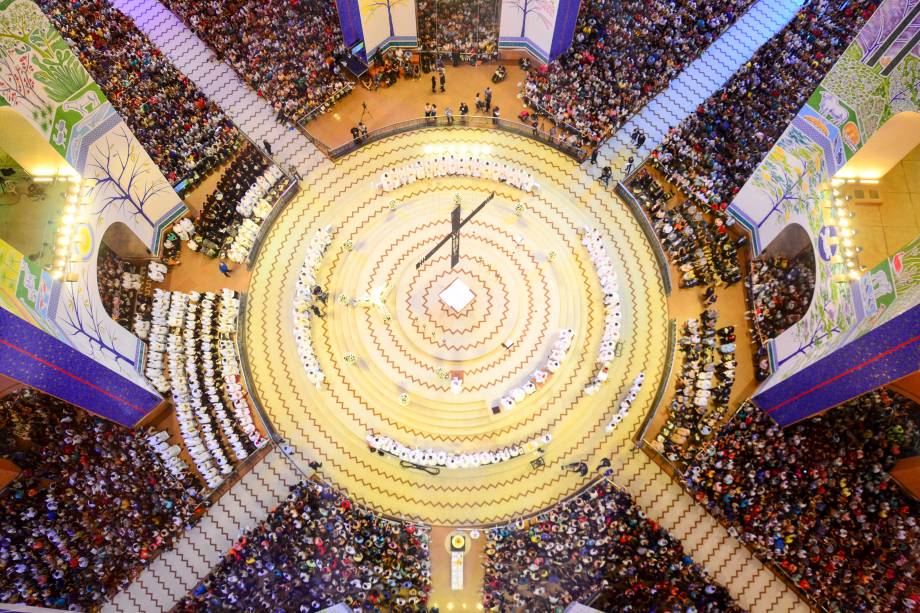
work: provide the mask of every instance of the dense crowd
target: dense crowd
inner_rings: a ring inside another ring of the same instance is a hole
[[[499,24],[500,3],[496,0],[418,0],[417,12],[419,48],[423,51],[435,51],[444,53],[490,57],[497,51],[497,43]]]
[[[676,198],[674,193],[663,189],[647,168],[641,168],[630,180],[628,188],[647,213],[662,245],[681,274],[678,284],[682,287],[693,287],[706,284],[711,285],[720,281],[730,285],[741,280],[741,271],[738,261],[736,245],[731,239],[728,229],[735,221],[719,207],[711,207],[705,212],[698,203],[692,200]]]
[[[165,0],[164,4],[179,17],[256,91],[273,105],[279,117],[294,120],[351,89],[350,82],[343,74],[339,59],[345,54],[334,0],[235,0],[229,1]]]
[[[218,182],[214,191],[207,196],[201,212],[194,222],[195,238],[192,246],[210,244],[211,249],[204,248],[206,253],[218,250],[223,246],[227,238],[233,235],[241,221],[251,214],[251,204],[247,214],[247,208],[240,209],[240,205],[245,195],[261,175],[270,166],[270,162],[252,143],[246,143],[230,163]]]
[[[147,289],[147,281],[143,274],[143,270],[122,259],[103,242],[99,248],[97,260],[97,276],[100,298],[107,313],[124,327],[129,327],[137,310],[144,310],[150,299]]]
[[[214,102],[210,101],[136,26],[132,20],[105,0],[37,0],[40,6],[63,36],[74,45],[82,63],[169,181],[175,183],[195,173],[203,174],[215,166],[235,148],[240,139],[237,129]]]
[[[667,87],[669,81],[700,55],[750,5],[752,0],[596,0],[581,3],[573,44],[564,54],[548,66],[541,66],[528,74],[523,93],[524,100],[531,107],[550,116],[555,122],[578,134],[585,142],[597,144],[614,132],[649,100]]]
[[[763,257],[752,261],[751,273],[744,281],[749,290],[751,301],[751,313],[754,325],[760,336],[764,339],[774,338],[801,319],[809,307],[815,284],[814,262],[810,249],[800,256],[792,259],[781,257]]]
[[[653,445],[673,463],[682,463],[694,455],[698,447],[716,432],[728,413],[731,391],[735,378],[735,333],[734,326],[717,327],[718,312],[713,309],[707,309],[697,318],[689,320],[683,325],[682,336],[677,340],[678,349],[683,358],[680,370],[675,382],[675,395],[669,407],[668,419]]]
[[[718,90],[668,134],[663,144],[653,153],[670,177],[689,192],[709,202],[730,202],[823,78],[877,5],[873,0],[808,0],[789,23],[766,43]]]
[[[899,458],[915,455],[920,451],[920,405],[885,390],[872,392],[806,421],[781,429],[769,416],[754,407],[743,407],[718,437],[704,447],[685,475],[686,483],[700,503],[727,522],[740,540],[752,546],[759,557],[779,567],[801,590],[829,611],[911,611],[920,606],[920,591],[917,574],[920,569],[920,503],[906,495],[887,473]]]
[[[193,477],[171,474],[162,460],[149,445],[143,432],[124,428],[45,395],[26,389],[0,399],[0,457],[6,458],[22,469],[22,474],[0,493],[0,601],[71,610],[96,610],[111,594],[126,587],[159,550],[169,548],[193,517],[194,501],[200,486]]]
[[[487,538],[483,598],[486,611],[561,611],[572,602],[586,602],[597,595],[592,607],[606,611],[716,611],[728,613],[741,611],[723,587],[713,582],[683,550],[682,545],[655,522],[646,518],[627,493],[617,490],[607,479],[602,479],[577,496],[534,518],[490,529]]]
[[[273,510],[263,522],[244,533],[217,567],[173,609],[177,613],[204,611],[317,611],[343,601],[355,611],[412,612],[426,610],[430,583],[428,528],[384,519],[354,505],[340,493],[323,484],[307,481],[291,487],[287,500]]]
[[[750,305],[749,317],[752,324],[752,336],[755,346],[755,375],[758,380],[764,380],[770,373],[766,344],[801,319],[809,308],[815,285],[814,261],[810,249],[796,258],[790,259],[783,257],[765,257],[753,260],[751,267],[751,272],[744,282],[748,290]]]

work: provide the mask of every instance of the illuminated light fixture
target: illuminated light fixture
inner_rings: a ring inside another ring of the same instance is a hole
[[[51,176],[33,176],[32,179],[33,182],[41,183],[45,183],[52,182],[55,178]]]
[[[849,278],[852,280],[858,280],[860,275],[858,271],[856,270],[851,270],[849,274]]]
[[[63,270],[60,269],[56,269],[51,272],[52,279],[56,280],[60,280],[64,275]]]
[[[62,268],[66,265],[67,261],[65,257],[60,257],[56,259],[55,258],[54,265],[56,268]]]
[[[65,211],[65,215],[62,218],[62,222],[67,226],[72,226],[75,221],[75,217],[73,213],[69,213]]]
[[[59,246],[65,246],[69,245],[71,241],[69,236],[60,235],[56,241]]]
[[[429,144],[424,146],[423,150],[425,154],[429,155],[433,153],[433,149],[432,145]]]
[[[846,247],[852,247],[854,243],[851,239],[847,238],[843,240],[843,245]]]
[[[843,217],[838,220],[838,225],[841,227],[845,228],[849,226],[850,222],[848,217]]]

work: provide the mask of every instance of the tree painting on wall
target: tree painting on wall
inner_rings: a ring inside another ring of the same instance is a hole
[[[387,12],[389,31],[389,37],[396,37],[393,18],[393,9],[398,6],[406,3],[408,0],[365,0],[362,7],[366,9],[368,17],[373,16],[380,8],[385,8]]]
[[[548,29],[552,24],[552,15],[554,10],[555,4],[554,0],[505,0],[506,3],[514,9],[520,12],[522,16],[522,24],[520,37],[525,39],[528,17],[532,14],[539,18]]]

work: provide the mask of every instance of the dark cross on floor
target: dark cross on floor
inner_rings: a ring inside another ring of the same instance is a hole
[[[458,202],[451,213],[451,232],[446,236],[425,255],[416,265],[417,270],[423,265],[442,247],[449,241],[451,242],[451,268],[455,267],[459,262],[460,254],[459,247],[460,229],[466,224],[490,202],[494,198],[495,194],[493,191],[489,196],[468,215],[461,220],[461,207]]]

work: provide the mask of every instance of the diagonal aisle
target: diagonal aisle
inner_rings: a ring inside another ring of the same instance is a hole
[[[676,126],[721,86],[753,55],[756,50],[784,27],[794,17],[804,0],[759,0],[676,78],[638,113],[632,116],[622,128],[601,146],[598,159],[598,168],[592,172],[596,176],[604,165],[610,165],[613,171],[613,180],[625,177],[628,158],[634,156],[633,170],[637,167],[640,161],[659,145],[670,128]],[[641,149],[637,150],[630,136],[637,127],[648,136]]]
[[[112,4],[134,20],[137,26],[168,58],[212,100],[216,102],[237,126],[261,148],[266,139],[272,146],[273,158],[286,169],[295,167],[302,176],[320,164],[328,163],[325,157],[307,138],[294,128],[279,123],[272,105],[259,96],[243,82],[229,65],[215,59],[213,52],[180,20],[157,0],[111,0]]]
[[[120,593],[101,610],[106,613],[156,613],[168,611],[189,591],[216,566],[242,532],[266,518],[269,512],[287,498],[290,486],[302,481],[302,476],[287,458],[276,448],[271,450],[221,497],[192,529],[186,530],[171,549],[157,557],[126,590]]]

